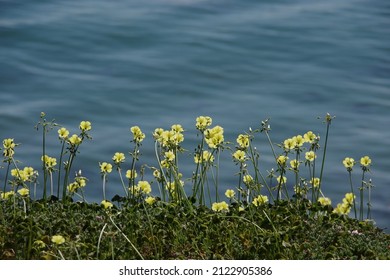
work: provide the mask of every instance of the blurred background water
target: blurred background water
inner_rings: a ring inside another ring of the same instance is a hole
[[[142,148],[141,162],[156,166],[153,142],[151,134],[156,127],[169,128],[172,124],[181,123],[186,130],[184,146],[187,150],[181,165],[184,177],[189,178],[194,167],[190,154],[197,145],[195,118],[200,115],[210,115],[215,123],[225,127],[225,140],[234,142],[238,134],[259,127],[262,119],[271,118],[271,137],[277,144],[289,137],[311,130],[325,137],[325,126],[316,116],[324,117],[327,112],[337,117],[331,125],[330,139],[323,182],[323,191],[336,205],[349,190],[348,174],[341,163],[345,156],[357,159],[368,154],[374,162],[370,176],[375,186],[372,197],[373,217],[381,228],[390,228],[390,153],[389,149],[390,69],[390,2],[386,0],[299,0],[295,1],[241,0],[119,0],[115,1],[87,0],[50,1],[0,0],[0,138],[14,138],[18,144],[16,157],[23,165],[40,166],[41,134],[33,129],[42,111],[76,134],[80,120],[91,120],[93,140],[81,147],[75,163],[75,170],[82,169],[89,182],[86,190],[87,200],[100,202],[102,198],[99,162],[110,161],[113,154],[118,151],[126,153],[132,149],[129,127],[138,124],[147,136]],[[227,151],[221,164],[221,183],[224,187],[235,188],[237,167],[230,161],[230,155]],[[262,173],[272,168],[272,154],[262,134],[254,141],[261,154]],[[60,146],[55,130],[49,133],[48,154],[54,157],[60,153]],[[121,192],[122,188],[113,172],[108,181],[108,197]],[[357,188],[361,174],[357,165],[354,169],[354,181]],[[1,185],[4,179],[4,169],[0,174]]]

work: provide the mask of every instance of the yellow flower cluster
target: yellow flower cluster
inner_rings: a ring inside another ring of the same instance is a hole
[[[209,151],[205,150],[202,154],[202,156],[201,158],[199,154],[195,154],[194,159],[194,160],[196,164],[201,163],[212,163],[214,160],[214,156]]]
[[[80,138],[77,134],[73,134],[70,138],[67,139],[68,143],[72,145],[72,146],[76,146],[81,144],[82,142],[82,138]]]
[[[58,130],[58,135],[61,140],[66,140],[69,135],[69,131],[65,128],[63,127]]]
[[[224,201],[220,202],[216,202],[212,204],[212,210],[215,212],[227,212],[229,211],[229,207],[227,203]]]
[[[134,195],[146,194],[150,194],[152,190],[150,185],[149,182],[145,181],[139,181],[137,184],[137,186],[133,186],[129,188],[129,191]]]
[[[133,141],[136,143],[140,143],[144,140],[145,136],[145,135],[138,126],[134,126],[130,128],[131,133],[132,131],[133,137]]]
[[[183,134],[184,130],[181,125],[177,124],[173,124],[175,125],[172,125],[170,130],[165,130],[161,128],[156,128],[153,134],[154,139],[160,143],[163,147],[170,149],[176,149],[184,140],[184,136]]]
[[[196,118],[196,128],[201,131],[203,132],[204,131],[210,126],[211,126],[212,122],[212,118],[208,116],[200,116]]]
[[[77,192],[80,188],[82,188],[86,186],[87,180],[85,177],[81,177],[79,176],[75,178],[75,181],[68,185],[67,188],[69,192],[69,193],[73,193]]]
[[[50,171],[53,171],[55,166],[57,165],[57,163],[56,159],[47,155],[45,155],[41,157],[41,161],[44,161],[45,163],[45,168]]]
[[[129,179],[133,179],[137,178],[137,174],[136,170],[127,170],[126,173],[125,177]]]
[[[152,205],[158,200],[154,197],[148,196],[149,197],[145,198],[145,202],[150,205]]]
[[[265,204],[269,201],[267,196],[261,195],[259,195],[259,196],[253,199],[252,204],[254,204],[256,206],[260,206]]]
[[[1,193],[1,199],[6,200],[10,199],[15,193],[14,191],[7,191],[9,192]]]
[[[254,180],[252,176],[248,174],[243,176],[243,181],[247,186],[251,184],[251,182],[252,184]]]
[[[295,160],[291,160],[290,163],[291,168],[295,170],[298,170],[300,163],[298,160],[294,159]]]
[[[353,158],[347,157],[343,160],[343,164],[346,169],[350,171],[354,165],[355,164],[355,160]]]
[[[222,127],[220,126],[216,126],[212,128],[205,130],[204,134],[205,136],[205,140],[209,147],[209,148],[213,149],[217,149],[223,143],[224,139],[224,134],[223,136],[224,131]]]
[[[14,153],[14,149],[17,145],[16,143],[15,145],[14,139],[8,138],[3,140],[3,148],[4,146],[3,156],[6,157],[10,158],[13,157]]]
[[[305,158],[307,161],[312,162],[317,158],[317,156],[314,151],[309,151],[305,153]]]
[[[300,148],[301,147],[306,143],[314,143],[318,138],[312,131],[308,131],[308,132],[303,135],[305,136],[299,135],[295,136],[291,138],[286,139],[283,143],[284,148],[287,152],[291,150]]]
[[[335,213],[342,215],[348,215],[350,212],[352,206],[355,199],[355,195],[352,193],[347,193],[343,199],[342,203],[338,204],[336,208],[332,211]]]
[[[281,167],[285,167],[286,165],[286,163],[288,159],[288,157],[283,155],[281,155],[277,158],[277,162]]]
[[[312,185],[312,186],[316,188],[319,187],[320,183],[320,178],[316,177],[317,178],[312,178],[310,182]]]
[[[372,163],[371,159],[367,156],[365,156],[361,158],[360,161],[361,166],[364,167],[368,168],[371,164]]]
[[[24,169],[12,169],[11,171],[11,175],[15,178],[19,179],[20,180],[23,182],[29,181],[33,181],[35,179],[35,175],[38,173],[31,167],[24,167]]]
[[[80,130],[83,132],[88,131],[92,129],[91,122],[87,121],[82,121],[79,126]]]

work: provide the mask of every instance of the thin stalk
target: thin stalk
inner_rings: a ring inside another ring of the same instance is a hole
[[[6,186],[8,179],[9,171],[11,162],[9,159],[8,162],[5,178],[3,192],[4,194],[6,191]]]
[[[328,114],[327,119],[327,127],[325,141],[323,154],[322,161],[321,169],[320,174],[319,190],[321,190],[322,181],[323,175],[324,166],[325,162],[327,148],[328,140],[329,133],[331,121],[331,118]]]
[[[99,259],[99,255],[101,240],[105,229],[107,225],[107,223],[105,223],[100,233],[97,246],[97,251],[96,255],[97,259]]]
[[[103,200],[106,200],[106,192],[105,188],[106,184],[106,175],[108,174],[104,173],[103,176],[103,180],[102,178],[103,182],[103,187],[102,185],[103,189],[102,187],[103,191]]]
[[[61,174],[62,166],[62,162],[64,151],[65,144],[65,140],[63,140],[62,143],[62,147],[60,156],[59,161],[58,177],[57,192],[57,196],[59,199],[60,192],[60,188]],[[63,198],[64,198],[66,194],[66,189],[63,193]]]
[[[363,169],[362,180],[362,181],[360,189],[360,212],[359,219],[362,220],[363,220],[364,204],[363,205],[364,199],[364,182],[365,176],[365,172]]]
[[[353,193],[353,197],[355,197],[353,189],[352,178],[351,170],[347,171],[349,172],[349,179],[351,190],[352,195]],[[356,220],[357,218],[356,203],[354,198],[353,200],[354,214]]]
[[[125,186],[121,172],[121,170],[119,166],[117,167],[119,168],[117,168],[121,182],[123,188],[125,193],[126,197],[128,197],[128,193]]]

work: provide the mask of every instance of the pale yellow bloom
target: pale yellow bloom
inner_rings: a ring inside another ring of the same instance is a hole
[[[224,201],[218,203],[217,202],[213,203],[212,206],[212,210],[216,212],[227,212],[229,211],[229,207],[228,204]]]
[[[195,154],[194,159],[194,160],[196,164],[204,162],[208,162],[212,163],[214,160],[214,156],[209,151],[205,150],[202,154],[202,158],[200,158],[198,154]]]
[[[344,197],[343,202],[344,204],[353,205],[353,202],[355,198],[355,195],[352,193],[346,193],[345,195],[345,199]]]
[[[353,165],[354,167],[355,162],[353,158],[347,157],[343,160],[343,163],[344,167],[348,170],[352,170]]]
[[[151,188],[150,184],[146,181],[139,181],[137,185],[137,186],[143,193],[148,194],[151,192]]]
[[[125,161],[125,157],[124,153],[122,153],[116,152],[113,157],[114,158],[112,158],[115,164],[119,164],[124,162]]]
[[[150,205],[154,204],[156,202],[156,198],[155,197],[147,196],[149,197],[145,198],[145,202]]]
[[[100,167],[101,173],[107,174],[112,172],[112,165],[110,163],[104,162],[100,164],[99,163]]]
[[[79,145],[82,141],[82,140],[78,135],[74,134],[69,138],[68,137],[68,142],[72,145],[74,146]]]
[[[6,200],[12,197],[15,193],[16,192],[11,191],[7,191],[9,192],[1,193],[1,198],[4,200]]]
[[[317,178],[312,178],[310,182],[311,183],[313,187],[319,187],[320,183],[320,178],[316,177]]]
[[[68,137],[69,133],[69,131],[65,128],[63,127],[58,130],[58,134],[60,139],[66,139]]]
[[[200,116],[196,118],[196,128],[201,131],[203,131],[209,127],[212,123],[212,119],[210,117],[206,116]]]
[[[91,122],[87,121],[82,121],[81,120],[80,125],[79,127],[82,132],[88,131],[91,130],[92,126],[91,128]]]
[[[182,133],[184,130],[180,124],[175,124],[171,126],[171,130],[177,133]]]
[[[136,170],[127,170],[126,173],[125,177],[129,179],[133,179],[137,178],[137,174]]]
[[[14,149],[16,146],[15,142],[14,144],[14,139],[8,138],[9,139],[4,139],[3,141],[3,145],[4,149]]]
[[[253,177],[251,175],[247,174],[248,175],[244,175],[243,178],[243,182],[247,185],[251,184],[253,181]]]
[[[18,193],[23,197],[27,197],[29,194],[29,189],[25,188],[20,188],[22,189],[18,190]]]
[[[304,134],[304,137],[305,141],[310,143],[311,144],[315,142],[313,141],[315,141],[317,137],[312,131],[308,131],[308,132]]]
[[[165,152],[165,159],[169,162],[173,162],[175,159],[175,153],[171,152],[173,151],[167,151],[169,152]]]
[[[65,238],[63,236],[59,235],[54,235],[51,240],[54,244],[59,245],[63,244],[64,242],[65,244]]]
[[[256,206],[258,206],[266,204],[268,202],[268,198],[267,196],[259,195],[259,196],[253,199],[252,203]]]
[[[305,157],[307,161],[313,162],[316,158],[317,156],[314,151],[309,151],[305,153]]]
[[[288,158],[289,157],[281,155],[277,158],[277,162],[280,166],[284,167]]]
[[[360,160],[360,164],[364,167],[368,167],[370,166],[372,161],[371,161],[370,157],[366,156],[362,157]]]
[[[52,170],[57,164],[57,163],[56,159],[51,157],[47,155],[41,157],[41,161],[45,161],[45,165],[47,169]]]
[[[113,206],[114,205],[110,202],[106,200],[103,200],[101,203],[101,204],[104,208],[105,209],[111,209]]]
[[[295,147],[299,147],[303,146],[303,145],[305,142],[304,136],[303,138],[302,135],[298,135],[293,137],[293,141],[295,142]]]
[[[284,147],[286,151],[288,151],[295,148],[296,144],[295,140],[293,139],[295,138],[288,138],[290,139],[286,139],[284,142]]]
[[[250,142],[249,137],[248,135],[241,134],[237,137],[236,141],[240,148],[244,148],[243,149],[248,147]]]
[[[138,126],[134,126],[130,128],[131,133],[132,131],[133,136],[133,140],[138,143],[142,142],[144,140],[145,136],[145,135]]]
[[[331,201],[330,198],[326,197],[320,197],[318,200],[319,203],[323,206],[331,205]]]
[[[227,189],[229,190],[226,190],[225,195],[227,198],[232,199],[235,195],[235,191],[231,189]]]
[[[164,131],[165,130],[161,128],[157,128],[154,130],[153,137],[154,139],[160,141],[161,141],[162,134]]]
[[[299,168],[300,162],[295,159],[293,160],[291,160],[290,163],[291,168],[297,170]]]
[[[285,176],[281,177],[283,176],[279,176],[276,178],[278,183],[281,184],[286,184],[287,182],[287,178]]]
[[[77,192],[77,191],[80,187],[80,185],[76,182],[74,182],[70,184],[67,187],[67,189],[69,193],[73,193]]]
[[[245,162],[246,158],[246,156],[245,152],[241,150],[237,150],[237,151],[233,153],[233,158],[238,161],[241,162]]]

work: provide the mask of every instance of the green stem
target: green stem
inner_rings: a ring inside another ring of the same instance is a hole
[[[363,169],[362,180],[360,191],[360,212],[359,219],[362,220],[363,220],[364,204],[363,205],[364,201],[364,182],[365,176],[365,172]]]
[[[62,147],[60,156],[59,161],[58,177],[57,192],[57,196],[59,199],[60,195],[60,187],[61,175],[62,165],[63,153],[64,155],[65,140],[63,140],[62,143]],[[63,198],[64,198],[66,194],[66,190],[64,190],[63,193]]]
[[[327,120],[327,127],[325,141],[323,155],[321,168],[320,175],[320,180],[318,188],[320,192],[321,189],[323,174],[324,167],[326,155],[328,141],[328,137],[330,128],[331,121],[329,120]]]
[[[352,177],[351,170],[347,171],[349,172],[349,179],[351,190],[352,195],[353,193],[353,197],[355,197],[353,189]],[[355,219],[357,219],[356,203],[354,198],[353,200],[354,212]]]

